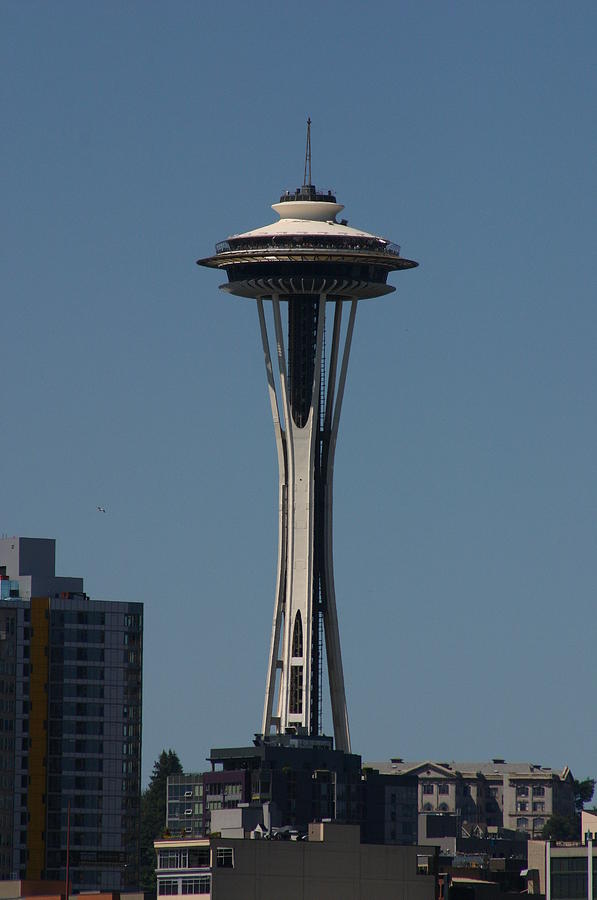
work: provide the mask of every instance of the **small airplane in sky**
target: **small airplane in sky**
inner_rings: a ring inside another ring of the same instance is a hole
[[[106,513],[106,509],[102,506],[97,506],[97,511],[104,513]]]

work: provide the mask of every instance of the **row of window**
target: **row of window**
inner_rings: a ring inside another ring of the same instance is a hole
[[[187,783],[170,783],[170,780],[168,783],[168,800],[191,799],[193,796],[198,797],[203,797],[203,783],[197,783],[193,784]]]
[[[545,803],[542,801],[532,801],[532,812],[545,812]],[[516,806],[516,812],[529,812],[529,802],[525,801],[517,801]]]
[[[242,795],[242,785],[238,782],[233,782],[231,783],[206,783],[205,788],[206,794],[213,795],[221,795],[222,793],[226,796]],[[269,781],[268,783],[268,790],[269,788]]]
[[[528,797],[530,790],[532,790],[532,797],[545,797],[545,787],[541,785],[534,785],[530,788],[526,785],[516,785],[516,796],[521,797]],[[435,790],[440,794],[449,794],[449,783],[423,783],[423,794],[434,794]],[[489,787],[490,796],[497,797],[500,789],[496,787]],[[462,785],[462,790],[465,794],[470,792],[470,785]]]
[[[194,847],[182,849],[160,850],[158,854],[158,868],[163,869],[179,869],[209,867],[210,863],[210,850],[209,846]]]
[[[423,783],[423,794],[429,795],[434,794],[436,786],[439,794],[449,794],[449,784],[441,783],[437,785],[430,783]]]
[[[158,882],[158,894],[161,896],[169,896],[181,894],[186,895],[205,894],[209,894],[211,890],[211,877],[208,875],[193,878],[173,879],[160,879]]]
[[[525,817],[519,817],[516,821],[516,825],[518,830],[528,830],[529,826],[529,819]],[[533,828],[534,831],[538,831],[542,829],[545,824],[545,818],[538,817],[532,820]]]
[[[51,632],[50,639],[52,647],[57,646],[62,646],[66,644],[94,643],[101,644],[105,644],[105,632],[101,630],[83,629],[75,630],[68,629],[64,630],[60,630],[53,628]]]
[[[525,785],[516,785],[516,797],[529,797],[529,786]],[[535,797],[539,796],[541,797],[545,796],[545,787],[541,785],[532,785],[532,796]]]

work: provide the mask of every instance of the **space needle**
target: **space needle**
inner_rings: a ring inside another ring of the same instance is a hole
[[[216,245],[216,254],[197,261],[200,265],[225,271],[228,280],[220,288],[239,297],[256,299],[276,443],[279,473],[279,533],[275,597],[262,726],[262,736],[292,734],[313,737],[322,734],[323,645],[325,649],[335,747],[350,754],[350,740],[333,571],[332,526],[332,493],[334,457],[358,301],[389,294],[396,289],[386,283],[389,272],[413,268],[419,264],[400,255],[400,247],[386,239],[348,225],[346,219],[336,220],[344,208],[331,191],[318,191],[311,180],[311,123],[308,119],[303,186],[285,194],[271,207],[280,217],[275,223],[233,236]],[[273,338],[274,355],[270,348],[270,334]]]

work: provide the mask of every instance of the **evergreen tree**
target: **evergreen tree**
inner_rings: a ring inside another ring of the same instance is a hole
[[[140,864],[140,887],[146,891],[155,891],[156,881],[155,870],[156,862],[153,841],[163,835],[166,825],[167,779],[169,775],[182,774],[183,770],[178,756],[175,751],[170,749],[162,751],[158,759],[154,762],[153,771],[147,788],[141,795]]]
[[[554,814],[548,819],[543,828],[541,834],[542,838],[546,840],[567,841],[575,841],[579,840],[579,817],[575,816],[570,817]]]

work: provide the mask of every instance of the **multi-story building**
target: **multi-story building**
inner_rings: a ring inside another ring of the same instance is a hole
[[[396,758],[387,763],[372,763],[373,767],[386,774],[416,775],[418,782],[418,807],[420,832],[427,833],[423,820],[425,816],[450,815],[457,818],[457,830],[465,829],[469,833],[483,834],[488,828],[502,828],[538,836],[551,815],[573,816],[575,811],[573,777],[567,765],[561,770],[530,763],[508,763],[503,759],[494,759],[489,762],[407,762]]]
[[[17,537],[0,539],[0,878],[44,878],[65,881],[68,825],[70,834],[70,880],[73,890],[120,890],[138,883],[139,848],[142,638],[142,604],[93,601],[84,592],[82,579],[55,576],[55,540]]]
[[[187,773],[168,776],[167,783],[167,814],[166,826],[169,832],[174,834],[198,836],[204,834],[204,796],[203,773]]]
[[[262,900],[277,900],[281,898],[324,897],[328,900],[363,897],[373,900],[385,900],[390,897],[402,900],[435,900],[437,879],[437,857],[426,848],[361,844],[358,826],[333,823],[311,823],[305,840],[253,840],[248,837],[228,838],[218,835],[202,839],[163,839],[154,842],[157,853],[157,897],[179,895],[212,896],[224,900],[258,897]]]
[[[593,843],[593,833],[589,833],[584,843],[539,841],[529,840],[527,877],[529,894],[540,894],[548,900],[593,900],[597,886],[597,843]]]
[[[213,828],[213,815],[216,811],[250,807],[262,817],[265,806],[273,824],[305,833],[309,822],[322,819],[360,824],[362,841],[366,843],[415,844],[417,839],[417,776],[384,775],[372,770],[362,770],[360,756],[333,749],[331,737],[309,739],[289,735],[257,740],[254,747],[218,749],[211,752],[212,772],[168,776],[166,828],[172,836],[206,836]]]
[[[400,776],[381,775],[377,772],[365,769],[362,776],[364,819],[362,826],[362,840],[367,843],[398,844],[417,844],[417,777],[408,775]]]
[[[240,804],[252,804],[260,807],[265,803],[273,802],[283,823],[301,831],[306,831],[308,823],[315,819],[336,819],[346,822],[360,823],[363,817],[361,777],[361,757],[334,749],[331,737],[304,738],[291,735],[263,738],[257,738],[253,746],[238,748],[221,748],[212,750],[210,756],[212,771],[198,774],[169,776],[168,783],[167,828],[173,834],[208,834],[211,826],[211,814],[214,810],[235,808]]]

